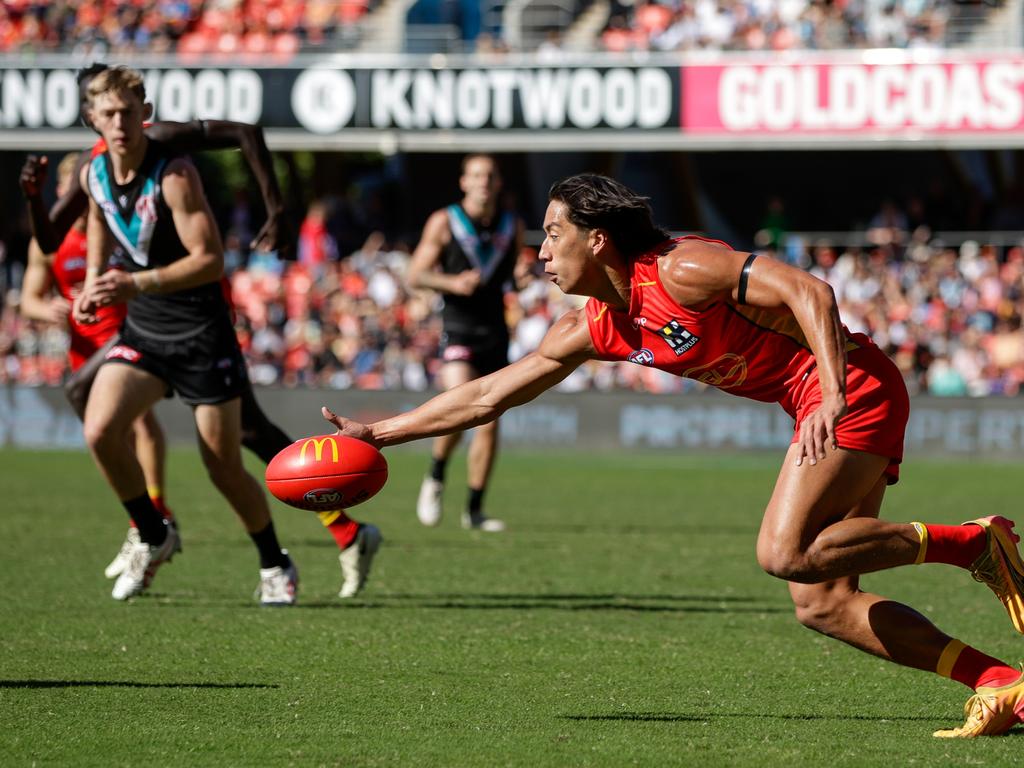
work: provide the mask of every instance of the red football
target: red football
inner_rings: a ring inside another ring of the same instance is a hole
[[[336,435],[322,435],[300,439],[278,453],[267,466],[265,478],[268,489],[279,500],[294,507],[314,511],[327,511],[352,507],[369,499],[383,487],[388,477],[387,462],[381,453],[369,444],[354,438]]]

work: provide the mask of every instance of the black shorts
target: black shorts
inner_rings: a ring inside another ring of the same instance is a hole
[[[126,324],[122,328],[119,342],[107,352],[104,363],[128,364],[152,374],[167,384],[167,398],[175,393],[188,405],[217,404],[239,397],[249,386],[246,364],[231,324],[226,319],[222,322],[218,321],[192,338],[171,342],[153,339],[137,333]]]
[[[508,365],[508,352],[509,340],[507,332],[497,332],[492,336],[461,333],[457,331],[444,331],[441,342],[443,362],[465,362],[473,368],[477,376],[483,376],[494,372]]]

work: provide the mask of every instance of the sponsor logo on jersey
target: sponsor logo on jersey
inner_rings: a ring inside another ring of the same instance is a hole
[[[632,352],[626,357],[629,362],[641,365],[652,365],[654,362],[654,355],[652,351],[646,348],[643,348]]]
[[[330,489],[315,489],[307,492],[303,497],[304,501],[310,504],[320,506],[328,506],[332,505],[335,507],[340,506],[342,502],[342,494],[336,490]]]
[[[124,345],[119,344],[112,347],[106,354],[104,360],[122,359],[133,363],[138,362],[141,358],[141,354],[136,350]]]
[[[316,461],[321,462],[325,444],[329,444],[331,448],[332,461],[336,463],[339,461],[339,455],[338,444],[334,437],[329,436],[322,438],[309,438],[305,440],[300,450],[299,458],[301,463],[305,463],[306,452],[310,445],[313,445],[313,450]]]
[[[669,346],[674,352],[677,357],[683,354],[700,341],[699,337],[689,332],[677,319],[671,319],[669,323],[659,330],[658,334]]]

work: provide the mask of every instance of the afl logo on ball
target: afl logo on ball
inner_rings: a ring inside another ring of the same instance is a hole
[[[330,489],[315,489],[307,492],[303,497],[306,502],[312,505],[325,507],[330,506],[334,508],[341,506],[342,498],[342,494],[337,491]]]
[[[634,351],[628,355],[627,359],[629,362],[641,365],[650,365],[654,363],[654,354],[648,348],[642,348],[642,349]]]

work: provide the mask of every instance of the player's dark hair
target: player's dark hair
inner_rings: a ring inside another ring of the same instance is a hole
[[[87,117],[88,99],[88,87],[93,78],[110,67],[102,62],[95,62],[85,67],[79,69],[76,74],[76,82],[78,87],[80,103],[80,120],[84,127],[93,128]]]
[[[629,257],[644,253],[670,237],[669,233],[654,224],[649,198],[640,195],[614,179],[598,174],[585,173],[569,177],[553,184],[549,191],[548,199],[563,202],[567,208],[566,216],[570,222],[583,229],[602,229],[607,231],[611,240],[621,253]]]

